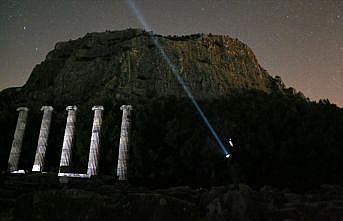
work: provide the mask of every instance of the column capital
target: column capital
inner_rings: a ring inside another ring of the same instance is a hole
[[[98,110],[99,110],[103,111],[104,109],[104,107],[102,106],[93,106],[92,109],[93,111]]]
[[[131,105],[122,105],[120,108],[120,110],[124,110],[131,111],[133,110],[133,106]]]
[[[29,111],[29,108],[25,107],[21,107],[17,108],[17,111],[27,111],[25,112]]]
[[[52,111],[55,109],[51,106],[42,106],[41,111]]]
[[[67,106],[66,109],[68,111],[72,111],[70,110],[77,111],[77,106]]]

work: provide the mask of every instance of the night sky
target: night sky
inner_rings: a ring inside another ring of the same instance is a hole
[[[224,34],[237,38],[246,43],[253,49],[260,63],[273,76],[278,75],[282,77],[287,86],[291,86],[299,90],[312,99],[329,98],[331,102],[343,107],[343,0],[135,0],[138,7],[156,33],[165,35],[203,33]],[[121,30],[129,27],[136,28],[141,27],[140,23],[132,13],[125,0],[0,0],[0,90],[14,86],[22,86],[28,78],[34,66],[44,60],[47,53],[52,50],[56,42],[79,38],[90,32],[102,32],[106,30]]]

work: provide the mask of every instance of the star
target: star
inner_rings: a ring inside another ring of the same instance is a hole
[[[291,17],[288,15],[284,15],[280,16],[280,19],[285,20],[285,21],[289,19]]]
[[[26,30],[26,26],[25,27],[24,25],[23,30]]]

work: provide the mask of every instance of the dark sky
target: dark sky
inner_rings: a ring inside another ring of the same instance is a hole
[[[235,37],[248,44],[255,52],[261,65],[272,75],[280,75],[288,86],[294,87],[312,99],[327,98],[343,107],[343,0],[135,0],[136,4],[156,33],[163,34],[179,34],[204,33],[223,34]],[[107,30],[117,30],[141,26],[128,7],[127,0],[0,0],[0,90],[9,87],[23,85],[28,78],[34,66],[44,60],[47,52],[53,49],[55,43],[84,36],[88,32],[101,32]]]

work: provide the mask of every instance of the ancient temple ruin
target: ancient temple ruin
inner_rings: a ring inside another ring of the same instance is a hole
[[[68,114],[63,143],[61,157],[60,164],[59,173],[69,172],[70,167],[71,163],[72,151],[72,147],[74,139],[74,134],[76,119],[77,111],[77,107],[75,106],[69,106],[65,109],[68,111]]]
[[[34,164],[32,170],[32,171],[37,172],[42,172],[44,167],[45,155],[48,144],[48,140],[51,122],[52,116],[53,107],[49,106],[43,106],[40,111],[43,111],[43,117],[41,125],[38,143],[35,158]]]
[[[103,106],[96,106],[91,109],[94,111],[94,118],[93,123],[91,140],[90,147],[88,164],[87,175],[90,176],[94,176],[98,174],[98,166],[100,158],[100,137],[101,133],[102,117],[102,113],[104,109]]]
[[[129,154],[128,155],[129,149],[129,136],[131,125],[131,113],[133,109],[131,105],[124,105],[119,108],[123,111],[122,118],[121,131],[119,147],[119,152],[117,168],[117,172],[118,180],[121,181],[127,181],[128,179],[128,175],[127,171]]]
[[[28,113],[29,109],[25,107],[19,107],[17,110],[19,113],[18,119],[14,136],[12,145],[8,162],[8,169],[10,172],[14,172],[18,171],[19,162],[24,135],[28,116]]]
[[[98,175],[99,169],[101,137],[101,130],[103,119],[104,106],[93,106],[94,115],[88,161],[87,173],[83,174],[73,173],[70,168],[72,160],[72,149],[74,141],[78,108],[75,106],[69,106],[65,108],[68,113],[65,130],[60,160],[58,176],[61,177],[67,177],[88,178]],[[127,170],[129,155],[129,137],[131,125],[131,113],[133,109],[131,105],[124,105],[119,108],[123,111],[119,147],[119,152],[116,175],[119,181],[128,181],[128,174]],[[53,106],[42,106],[43,115],[39,135],[35,158],[32,169],[32,172],[43,172],[44,170],[45,157],[48,146],[48,140],[50,131],[50,127],[53,116]],[[19,112],[18,120],[14,136],[8,163],[8,171],[11,173],[19,173],[19,161],[29,110],[27,107],[21,107],[16,110]]]

